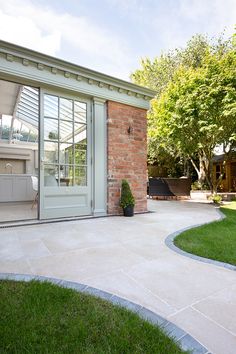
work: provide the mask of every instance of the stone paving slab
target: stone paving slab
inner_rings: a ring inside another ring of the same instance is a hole
[[[128,310],[135,312],[140,312],[142,308],[143,307],[130,301],[122,298],[115,295],[114,295],[109,299],[113,304],[118,305],[127,309]]]
[[[82,290],[90,292],[90,288],[96,288],[97,293],[106,298],[110,298],[107,293],[112,294],[111,301],[121,302],[125,305],[134,307],[137,311],[144,308],[171,322],[193,337],[214,354],[235,354],[236,342],[236,334],[234,322],[231,318],[235,315],[236,307],[235,293],[236,281],[236,272],[230,269],[183,256],[167,247],[165,243],[167,236],[185,228],[221,219],[216,209],[213,205],[178,201],[160,201],[148,200],[150,213],[136,215],[132,218],[112,217],[36,225],[24,227],[20,226],[16,228],[0,229],[0,272],[15,273],[22,273],[59,279],[70,281],[70,285],[76,289],[77,284],[87,284]]]

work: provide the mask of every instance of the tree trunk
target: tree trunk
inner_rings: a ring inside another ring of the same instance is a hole
[[[200,156],[200,159],[205,176],[205,181],[213,194],[214,190],[214,187],[212,175],[213,168],[212,167],[213,165],[211,153],[210,155],[207,155],[203,150]]]
[[[204,183],[205,185],[206,179],[206,173],[205,169],[204,160],[203,156],[199,155],[199,167],[198,176],[198,180],[201,186],[203,187]]]
[[[209,161],[206,157],[204,153],[199,153],[198,158],[198,167],[197,165],[191,157],[190,160],[193,166],[197,173],[198,177],[198,181],[201,187],[202,189],[204,185],[205,184],[207,183],[210,189],[212,189],[211,178],[209,178],[209,165],[210,165]]]
[[[184,158],[184,173],[183,175],[189,178],[190,176],[190,169],[189,162],[187,158]]]

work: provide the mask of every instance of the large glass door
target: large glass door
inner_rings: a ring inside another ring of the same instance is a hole
[[[90,102],[86,100],[41,91],[41,103],[40,146],[40,219],[74,216],[87,215],[91,214],[91,147],[90,107]]]

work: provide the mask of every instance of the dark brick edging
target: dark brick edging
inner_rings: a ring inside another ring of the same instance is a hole
[[[196,224],[182,229],[175,232],[171,234],[166,237],[165,242],[166,246],[177,253],[190,258],[193,259],[206,263],[211,264],[222,267],[227,269],[236,271],[236,266],[226,263],[206,258],[189,253],[181,249],[174,245],[174,240],[178,235],[187,230],[211,223],[215,221],[219,221],[224,220],[225,216],[219,209],[215,209],[220,216],[220,218],[216,220],[214,220],[210,222]]]
[[[28,282],[32,280],[36,280],[42,282],[49,282],[57,285],[62,287],[71,289],[98,297],[108,301],[114,304],[125,308],[131,311],[136,313],[143,319],[149,322],[162,328],[165,333],[170,337],[174,339],[180,346],[184,350],[189,351],[193,354],[210,354],[208,350],[189,334],[171,322],[159,315],[153,312],[142,306],[110,293],[79,283],[70,281],[62,280],[50,277],[41,276],[37,276],[26,274],[0,273],[0,280],[6,280],[23,281]]]

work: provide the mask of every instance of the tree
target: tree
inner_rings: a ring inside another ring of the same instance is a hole
[[[148,86],[153,88],[156,83],[159,95],[153,101],[151,110],[148,119],[149,156],[160,155],[161,150],[167,152],[172,156],[188,159],[194,167],[198,175],[198,179],[202,184],[206,180],[211,190],[216,190],[220,180],[215,185],[212,174],[212,159],[215,147],[222,144],[227,159],[236,140],[236,53],[232,40],[224,40],[221,35],[213,45],[206,37],[195,36],[188,43],[186,49],[175,50],[171,57],[172,64],[166,68],[163,63],[163,56],[142,69],[138,71],[132,76],[136,83],[147,83],[152,72],[153,76],[157,76]],[[166,74],[161,77],[160,70],[154,71],[156,63],[165,68]],[[167,79],[159,86],[162,77]],[[222,172],[220,179],[224,176]]]
[[[196,35],[188,42],[186,48],[179,48],[174,50],[167,53],[163,53],[152,61],[148,58],[141,59],[141,69],[136,70],[135,72],[131,74],[131,80],[137,84],[148,87],[157,91],[157,98],[164,91],[167,86],[172,80],[176,72],[181,65],[187,68],[192,67],[197,67],[201,66],[202,61],[206,54],[209,50],[209,45],[207,37],[202,35]]]
[[[198,174],[198,180],[202,183],[206,180],[212,191],[216,191],[218,185],[220,180],[215,184],[212,174],[212,159],[215,149],[218,145],[222,145],[227,160],[234,142],[236,141],[236,51],[230,51],[221,55],[209,53],[204,59],[201,67],[193,68],[179,67],[170,83],[158,99],[154,100],[151,112],[149,116],[149,135],[152,140],[156,140],[157,144],[167,149],[171,150],[180,156],[185,156],[190,160]],[[196,164],[196,155],[198,159]],[[223,174],[220,177],[222,180]]]
[[[168,84],[172,79],[175,72],[179,64],[177,56],[174,52],[170,52],[167,54],[162,54],[159,58],[155,58],[152,63],[149,58],[141,59],[141,69],[136,70],[131,76],[131,80],[137,84],[148,87],[157,91],[157,97],[161,94]]]

